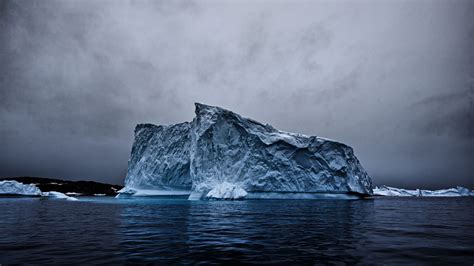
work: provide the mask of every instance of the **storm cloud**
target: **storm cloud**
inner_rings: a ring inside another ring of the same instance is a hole
[[[407,187],[437,188],[458,185],[474,188],[474,98],[474,5],[472,1],[253,1],[102,1],[4,0],[0,5],[0,176],[40,176],[122,183],[133,138],[133,130],[136,123],[169,124],[193,119],[194,101],[221,106],[286,131],[329,137],[351,145],[375,183]]]

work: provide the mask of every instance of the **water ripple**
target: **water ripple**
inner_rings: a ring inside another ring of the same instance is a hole
[[[224,264],[231,262],[270,264],[407,264],[472,264],[474,260],[474,215],[472,209],[474,202],[473,198],[443,199],[379,199],[371,201],[334,201],[328,200],[276,201],[224,201],[192,202],[184,200],[145,199],[119,200],[108,198],[84,198],[79,202],[32,199],[11,199],[1,198],[0,203],[0,264],[20,263],[33,264],[61,264],[65,263],[108,264],[116,263],[121,264],[137,263]]]

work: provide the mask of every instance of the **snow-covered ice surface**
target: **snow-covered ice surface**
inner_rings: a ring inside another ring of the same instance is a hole
[[[375,196],[386,196],[409,197],[451,197],[470,196],[474,196],[474,192],[466,188],[459,186],[455,188],[444,189],[438,190],[421,190],[423,189],[410,190],[385,186],[381,186],[379,187],[375,187],[373,191]]]
[[[191,121],[168,126],[157,126],[149,124],[138,124],[135,130],[135,138],[129,162],[125,185],[120,195],[135,196],[153,195],[155,191],[162,192],[192,191],[190,198],[206,198],[209,193],[212,198],[226,197],[233,193],[226,190],[226,184],[231,184],[238,191],[256,195],[280,195],[275,193],[306,193],[331,194],[357,193],[361,195],[372,195],[372,181],[355,156],[352,148],[342,143],[324,138],[280,131],[267,124],[265,125],[222,108],[196,103],[196,117]]]
[[[42,193],[42,196],[47,197],[53,199],[63,199],[73,201],[77,201],[78,199],[74,197],[67,196],[66,194],[60,192],[52,191],[48,191],[50,192],[46,192]]]
[[[25,184],[15,181],[11,181],[5,180],[7,181],[0,181],[0,195],[10,195],[31,196],[41,196],[41,191],[39,188],[32,184]]]

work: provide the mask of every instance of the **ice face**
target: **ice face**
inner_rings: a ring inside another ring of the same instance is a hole
[[[15,181],[0,181],[0,195],[2,194],[28,196],[41,196],[41,191],[39,188],[32,184],[25,184]]]
[[[138,124],[135,130],[135,139],[128,165],[128,170],[125,182],[125,188],[145,189],[168,190],[178,189],[187,190],[191,189],[191,179],[189,173],[189,169],[190,161],[189,156],[190,146],[189,132],[191,127],[190,123],[187,122],[169,126],[157,126],[149,124]]]
[[[134,195],[141,190],[193,191],[190,197],[201,197],[208,194],[214,198],[223,197],[238,191],[247,193],[277,193],[281,192],[302,193],[357,193],[361,195],[372,195],[372,181],[355,156],[351,147],[338,142],[323,138],[280,131],[269,125],[265,125],[221,108],[196,103],[196,116],[191,123],[187,122],[169,126],[158,126],[147,124],[137,125],[135,132],[135,138],[124,188],[124,194]],[[228,192],[228,184],[235,188],[235,192]]]
[[[376,187],[373,191],[375,196],[386,196],[409,197],[451,197],[470,196],[474,196],[473,192],[466,188],[459,186],[455,188],[444,189],[438,190],[424,190],[418,189],[414,190],[410,190],[385,186]]]

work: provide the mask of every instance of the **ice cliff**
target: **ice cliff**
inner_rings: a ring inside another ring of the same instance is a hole
[[[331,194],[372,195],[372,181],[354,154],[352,148],[339,142],[315,136],[308,136],[280,131],[267,124],[265,125],[222,108],[196,103],[196,116],[193,121],[167,126],[157,126],[149,124],[138,124],[135,130],[135,138],[128,167],[123,194],[134,195],[148,195],[188,191],[192,194],[192,199],[217,199],[268,198],[278,197],[279,193],[293,195],[300,193],[321,194]]]
[[[190,139],[191,123],[186,122],[169,126],[158,126],[150,124],[140,124],[135,127],[135,140],[133,145],[130,159],[128,165],[128,170],[125,185],[126,188],[135,188],[153,190],[190,190],[192,184],[190,174]]]

